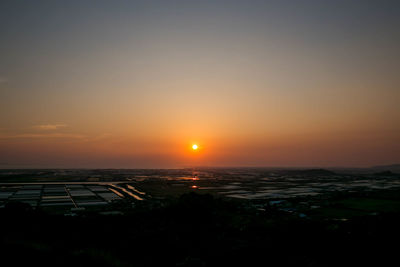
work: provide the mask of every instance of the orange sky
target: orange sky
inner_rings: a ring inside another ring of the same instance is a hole
[[[398,5],[360,4],[354,1],[318,4],[308,0],[298,4],[233,1],[228,5],[219,1],[188,1],[184,4],[156,1],[150,5],[134,1],[127,3],[103,3],[93,6],[72,1],[67,4],[27,4],[22,7],[10,1],[5,3],[0,10],[0,59],[0,168],[26,167],[31,168],[53,167],[90,168],[172,168],[194,166],[363,166],[398,163],[400,159],[400,94],[399,51],[400,43]],[[189,149],[194,142],[201,147],[195,153]]]

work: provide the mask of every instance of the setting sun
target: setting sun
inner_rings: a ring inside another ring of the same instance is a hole
[[[192,147],[193,150],[197,150],[198,148],[199,147],[195,144],[193,144]]]

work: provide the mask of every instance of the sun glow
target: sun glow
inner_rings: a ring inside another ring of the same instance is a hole
[[[195,144],[193,144],[192,147],[193,150],[197,150],[198,148],[199,147]]]

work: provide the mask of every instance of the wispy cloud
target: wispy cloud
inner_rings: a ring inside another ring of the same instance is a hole
[[[98,135],[91,138],[90,141],[101,141],[106,139],[110,139],[108,138],[112,137],[112,135],[108,133],[104,133],[99,135]]]
[[[38,125],[34,126],[34,128],[42,130],[58,130],[58,129],[67,127],[67,125],[65,124],[45,124],[41,125]]]
[[[55,130],[66,127],[68,126],[64,124],[48,124],[44,125],[37,125],[32,128],[43,130],[45,132],[31,132],[19,133],[13,132],[15,133],[10,133],[0,132],[0,140],[15,139],[72,139],[79,140],[83,142],[91,142],[102,141],[107,140],[113,136],[109,133],[105,133],[93,136],[77,133],[69,133],[55,132]]]
[[[75,134],[55,133],[38,134],[32,133],[27,133],[25,134],[7,134],[9,135],[4,134],[0,134],[0,139],[20,139],[25,138],[29,139],[46,138],[58,138],[77,139],[83,139],[87,137],[85,135]]]
[[[8,79],[6,77],[2,76],[0,76],[0,84],[8,82]]]

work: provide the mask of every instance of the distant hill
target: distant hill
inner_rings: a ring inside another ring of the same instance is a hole
[[[376,171],[382,172],[386,171],[389,171],[395,173],[400,173],[400,164],[393,164],[391,165],[387,165],[375,166],[371,168],[375,170]]]
[[[374,173],[374,175],[379,176],[397,176],[397,174],[396,174],[391,171],[381,171],[383,172],[378,172]]]
[[[329,170],[323,169],[308,169],[304,170],[292,170],[288,172],[289,174],[296,175],[316,175],[320,176],[329,175],[335,175],[336,173]]]

